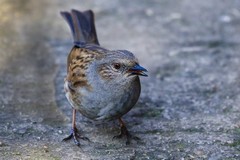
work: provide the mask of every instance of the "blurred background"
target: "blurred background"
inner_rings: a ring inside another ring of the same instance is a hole
[[[199,1],[183,0],[118,0],[114,1],[104,0],[99,1],[91,0],[50,0],[35,1],[31,0],[0,0],[0,159],[124,159],[240,159],[240,153],[240,61],[240,1],[234,0],[203,0]],[[58,12],[65,10],[69,11],[72,8],[80,10],[92,9],[95,13],[96,29],[101,46],[111,49],[127,49],[134,53],[139,60],[141,65],[149,70],[149,77],[141,79],[142,83],[142,92],[139,101],[133,109],[123,117],[130,131],[135,135],[141,138],[140,142],[133,141],[131,145],[125,146],[125,140],[111,140],[119,131],[118,122],[113,122],[102,124],[97,124],[79,115],[77,121],[77,126],[91,142],[82,141],[81,148],[76,147],[73,141],[60,142],[69,133],[71,126],[71,109],[65,97],[63,90],[63,80],[66,74],[66,58],[72,46],[72,38],[69,28]]]

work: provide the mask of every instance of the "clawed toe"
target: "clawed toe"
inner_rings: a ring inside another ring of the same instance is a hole
[[[111,139],[113,140],[116,139],[119,139],[123,137],[123,136],[124,135],[120,134],[115,136]]]
[[[84,137],[80,135],[78,130],[76,129],[78,128],[73,128],[71,131],[70,135],[62,140],[65,141],[69,140],[73,138],[74,142],[77,146],[80,146],[80,143],[78,139],[80,139],[85,140],[90,142],[90,140],[86,137]]]
[[[80,139],[90,142],[90,139],[86,137],[81,136],[80,138],[79,136]]]
[[[119,119],[121,126],[121,130],[120,134],[117,135],[112,138],[115,139],[119,139],[125,136],[126,136],[127,142],[126,140],[126,145],[129,145],[131,140],[133,139],[134,140],[138,141],[141,139],[139,137],[135,136],[134,136],[131,134],[130,134],[125,125],[121,119]]]
[[[78,137],[72,133],[67,137],[62,140],[63,141],[67,141],[73,138],[74,139],[74,143],[78,146],[80,146],[80,142],[78,141]]]
[[[134,136],[130,134],[130,138],[136,140],[136,141],[140,141],[142,139],[138,138],[140,137]]]
[[[140,141],[141,139],[138,137],[131,134],[129,134],[127,138],[126,144],[128,144],[126,145],[130,144],[130,140],[132,140],[132,139],[136,141]]]
[[[68,137],[65,138],[61,141],[66,141],[71,139],[73,136],[72,132]]]
[[[120,139],[124,137],[125,135],[126,137],[127,141],[126,139],[126,145],[129,145],[132,139],[133,140],[138,141],[142,139],[138,138],[140,137],[134,136],[127,131],[128,132],[122,132],[119,134],[113,137],[112,140],[116,139]]]

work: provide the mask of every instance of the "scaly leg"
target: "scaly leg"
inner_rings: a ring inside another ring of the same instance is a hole
[[[127,145],[130,144],[130,140],[132,139],[136,140],[140,140],[140,138],[135,136],[131,135],[127,129],[125,123],[121,120],[123,119],[119,118],[120,128],[121,129],[120,134],[113,137],[113,139],[118,139],[124,137],[122,136],[126,136],[127,139],[126,143]]]
[[[69,140],[73,138],[76,145],[79,146],[80,146],[80,143],[78,139],[81,139],[91,141],[86,137],[82,137],[79,132],[77,128],[76,127],[76,109],[73,109],[72,122],[72,127],[71,132],[69,136],[63,139],[63,141],[65,141]]]

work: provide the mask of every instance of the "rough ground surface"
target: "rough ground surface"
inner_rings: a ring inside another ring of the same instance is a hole
[[[0,0],[0,159],[100,159],[105,160],[120,159],[240,159],[240,26],[240,1],[234,0],[201,0],[197,1],[187,0],[124,0],[112,1],[106,0],[96,1],[92,0],[82,1],[44,0],[40,1],[20,0]],[[124,118],[130,131],[135,135],[142,138],[140,142],[133,141],[131,145],[126,146],[124,140],[111,140],[119,132],[118,123],[96,124],[88,119],[78,116],[77,124],[83,134],[89,138],[91,142],[82,141],[81,148],[76,147],[72,141],[66,142],[60,142],[69,132],[71,121],[71,110],[63,92],[63,80],[66,73],[66,57],[72,45],[72,41],[69,29],[58,13],[62,10],[68,10],[72,8],[83,10],[92,9],[96,14],[96,23],[99,40],[102,46],[112,49],[127,49],[135,53],[142,65],[149,69],[149,78],[142,78],[142,92],[139,102]]]

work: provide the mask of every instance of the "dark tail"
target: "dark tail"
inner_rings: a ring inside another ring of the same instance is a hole
[[[86,43],[90,43],[99,45],[94,22],[94,13],[90,10],[86,10],[88,11],[81,12],[77,10],[71,10],[71,12],[60,12],[63,17],[67,22],[70,28],[74,39],[74,43],[77,44]]]

